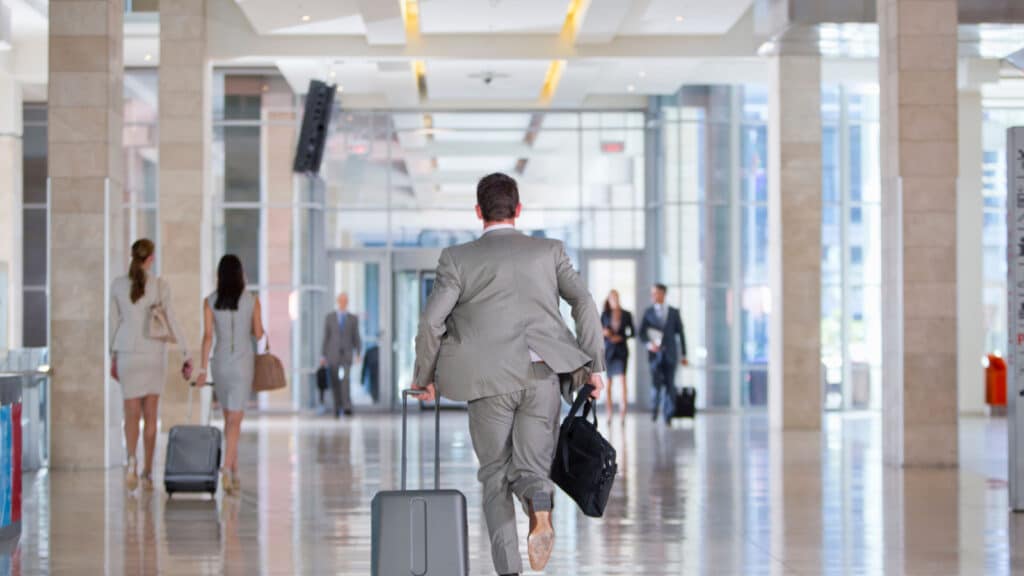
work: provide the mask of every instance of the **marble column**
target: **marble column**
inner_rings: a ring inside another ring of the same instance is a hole
[[[49,5],[48,161],[51,192],[51,266],[50,325],[51,363],[54,373],[51,383],[51,468],[101,467],[107,465],[106,448],[105,341],[104,337],[106,300],[105,271],[105,189],[109,186],[111,198],[119,198],[122,190],[123,54],[123,0],[52,0]]]
[[[769,373],[769,420],[774,428],[820,430],[822,406],[820,326],[821,274],[822,162],[821,155],[821,61],[817,54],[783,54],[772,59],[772,91],[770,96],[769,191],[769,263],[772,303]]]
[[[910,466],[954,466],[958,463],[957,382],[957,178],[958,174],[957,77],[957,0],[878,0],[880,47],[883,292],[883,407],[884,457],[888,464]]]
[[[0,71],[0,308],[0,350],[20,347],[22,338],[21,308],[22,274],[22,164],[22,110],[21,87],[18,81],[4,71]]]
[[[207,94],[209,71],[206,53],[206,0],[161,0],[160,5],[159,123],[159,189],[160,273],[168,282],[177,316],[198,370],[201,341],[202,297],[202,233],[210,109]],[[163,429],[185,421],[187,414],[187,388],[179,373],[182,358],[179,350],[170,350],[169,367],[161,411]]]

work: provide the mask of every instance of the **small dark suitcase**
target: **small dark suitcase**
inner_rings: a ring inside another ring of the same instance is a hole
[[[377,492],[372,501],[372,544],[371,575],[376,576],[414,575],[419,576],[464,576],[469,574],[468,529],[465,495],[456,490],[443,490],[439,488],[440,429],[439,402],[434,403],[435,423],[434,490],[406,490],[406,454],[407,396],[419,394],[418,390],[402,390],[402,437],[401,490]]]
[[[695,406],[696,402],[696,390],[692,387],[684,387],[676,393],[673,418],[694,418],[696,410]]]
[[[172,426],[168,436],[164,479],[165,491],[169,497],[178,492],[208,493],[214,495],[217,490],[221,451],[221,431],[214,426],[189,425]],[[189,388],[189,410],[188,421],[192,422],[193,384]]]

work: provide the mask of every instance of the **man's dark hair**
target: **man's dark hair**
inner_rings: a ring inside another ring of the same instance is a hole
[[[503,173],[492,173],[482,178],[477,184],[477,203],[481,210],[484,220],[488,222],[493,222],[505,220],[515,217],[516,209],[520,202],[517,184],[513,178]]]
[[[664,284],[660,283],[656,283],[655,282],[654,287],[662,292],[667,294],[667,286]]]

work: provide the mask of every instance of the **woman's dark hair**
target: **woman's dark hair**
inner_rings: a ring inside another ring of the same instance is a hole
[[[603,312],[608,315],[612,314],[612,309],[610,303],[612,293],[614,293],[618,299],[620,294],[615,290],[611,290],[606,298],[604,302]],[[619,307],[621,310],[621,300],[619,303]]]
[[[233,254],[227,254],[222,257],[218,266],[217,277],[217,297],[213,308],[220,310],[237,310],[239,300],[245,289],[245,278],[243,266],[239,258]]]
[[[517,208],[520,202],[517,184],[513,178],[503,173],[493,173],[486,176],[479,181],[477,187],[477,203],[486,222],[496,222],[510,219],[515,217]]]
[[[155,244],[149,239],[143,238],[134,242],[131,247],[131,261],[128,275],[131,281],[130,297],[133,304],[144,296],[147,279],[147,273],[143,265],[155,251]]]

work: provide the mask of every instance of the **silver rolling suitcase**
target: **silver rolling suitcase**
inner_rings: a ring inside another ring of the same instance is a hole
[[[435,402],[435,435],[434,490],[406,490],[406,454],[407,396],[420,393],[415,390],[402,390],[402,439],[401,490],[377,492],[372,501],[372,549],[371,572],[373,576],[413,575],[418,576],[463,576],[469,574],[467,514],[465,496],[457,490],[443,490],[439,488],[440,428],[439,403]]]
[[[221,431],[213,426],[190,425],[173,426],[170,430],[167,443],[164,479],[165,491],[169,497],[178,492],[206,492],[212,495],[216,494],[221,452]],[[189,386],[189,422],[191,422],[194,384]]]

